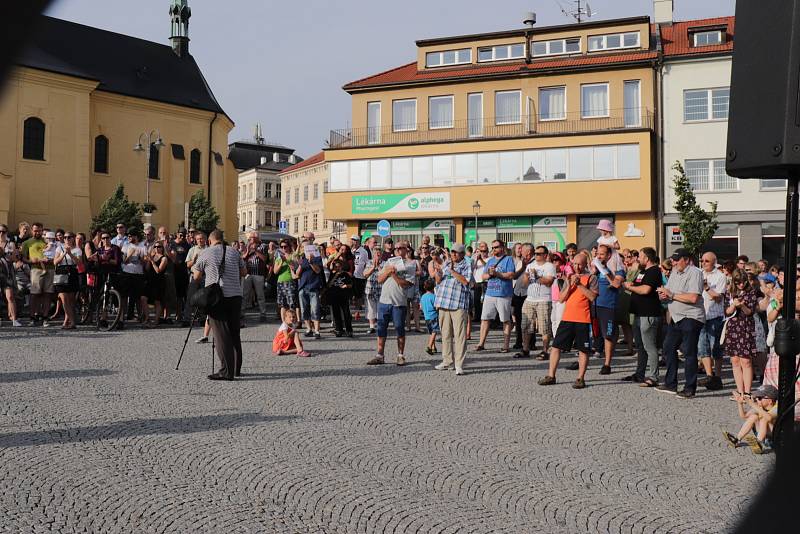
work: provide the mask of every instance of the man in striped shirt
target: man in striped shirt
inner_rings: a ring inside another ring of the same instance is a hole
[[[434,368],[438,370],[450,370],[455,362],[456,375],[464,375],[463,367],[466,351],[470,301],[469,297],[472,274],[471,264],[465,258],[465,245],[456,243],[452,247],[449,260],[445,262],[439,256],[432,260],[436,285],[434,307],[438,310],[440,327],[442,335],[442,347],[443,361]]]

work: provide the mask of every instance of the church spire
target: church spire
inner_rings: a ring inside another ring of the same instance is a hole
[[[188,34],[189,20],[191,14],[191,10],[188,5],[188,0],[172,0],[169,12],[171,23],[171,34],[170,39],[173,50],[179,57],[184,57],[188,55],[189,51],[189,38]]]

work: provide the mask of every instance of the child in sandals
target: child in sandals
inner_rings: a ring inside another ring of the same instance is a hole
[[[294,310],[288,308],[284,313],[284,321],[277,331],[272,343],[272,349],[274,354],[281,355],[295,354],[299,357],[308,357],[312,355],[304,350],[301,337],[294,325],[296,319]]]
[[[747,398],[743,396],[738,397],[737,402],[740,419],[745,421],[737,435],[732,434],[728,432],[724,432],[725,439],[734,447],[750,445],[754,453],[761,454],[771,450],[771,440],[773,428],[777,417],[777,406],[778,391],[776,387],[771,385],[765,385],[752,392],[752,398]],[[749,443],[744,439],[751,431],[755,433],[756,439]],[[748,405],[750,409],[746,411],[744,404]]]

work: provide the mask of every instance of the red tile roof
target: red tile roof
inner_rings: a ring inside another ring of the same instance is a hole
[[[729,52],[733,50],[733,41],[735,16],[676,22],[670,26],[662,26],[662,40],[665,57],[678,56],[714,54],[722,52]],[[726,27],[727,36],[723,44],[699,47],[693,47],[689,35],[689,29],[694,28],[702,28],[712,26],[722,26]]]
[[[377,86],[452,79],[520,72],[532,72],[591,66],[622,64],[647,61],[657,58],[657,52],[653,50],[642,50],[620,53],[596,54],[538,60],[534,60],[528,65],[523,60],[496,64],[481,64],[443,69],[418,70],[416,61],[370,76],[348,83],[342,88],[347,91]],[[670,26],[662,26],[662,38],[665,56],[696,55],[710,54],[733,50],[734,17],[715,18],[676,22]],[[690,47],[688,28],[712,26],[725,24],[729,36],[724,44],[699,48]],[[656,26],[651,25],[653,32]]]
[[[306,167],[320,163],[325,161],[324,152],[320,152],[306,159],[283,170],[278,174],[286,174],[300,169]]]

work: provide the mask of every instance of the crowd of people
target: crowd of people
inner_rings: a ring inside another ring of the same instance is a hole
[[[711,391],[723,389],[723,364],[727,358],[733,375],[733,395],[745,424],[740,432],[725,436],[736,447],[752,432],[754,448],[769,449],[769,432],[776,418],[777,357],[771,347],[784,296],[783,268],[742,256],[723,263],[710,251],[697,258],[680,248],[663,261],[651,246],[636,250],[622,249],[609,220],[599,221],[600,238],[588,251],[570,243],[561,252],[530,243],[477,242],[474,249],[457,243],[448,248],[431,244],[427,235],[415,251],[409,241],[353,235],[348,245],[331,236],[327,243],[317,244],[313,234],[263,244],[256,231],[224,248],[218,231],[208,246],[206,234],[189,228],[170,235],[167,229],[145,226],[142,232],[117,224],[114,233],[99,229],[89,235],[22,223],[14,237],[0,224],[0,284],[12,326],[21,327],[21,302],[27,306],[31,326],[45,326],[62,312],[62,329],[75,329],[76,294],[102,284],[105,278],[115,273],[124,297],[125,318],[151,327],[175,321],[187,326],[194,318],[191,296],[203,286],[224,279],[225,313],[215,318],[211,313],[199,342],[207,342],[213,329],[222,369],[214,377],[231,381],[241,370],[240,328],[245,326],[245,310],[257,305],[260,321],[267,321],[267,301],[274,290],[280,324],[272,344],[275,355],[312,356],[303,339],[321,339],[321,325],[330,320],[334,336],[354,337],[353,323],[366,318],[366,335],[376,335],[376,353],[366,364],[385,364],[390,323],[396,336],[395,365],[406,365],[406,331],[427,332],[426,353],[442,355],[435,369],[465,374],[468,341],[477,337],[473,352],[487,351],[490,330],[502,329],[500,353],[515,351],[512,358],[548,361],[547,373],[538,379],[539,386],[555,385],[561,357],[574,350],[578,358],[567,367],[578,371],[571,388],[585,389],[591,356],[600,359],[599,375],[611,375],[618,342],[624,343],[627,356],[636,356],[635,371],[621,380],[685,399],[693,399],[701,387]],[[678,378],[679,364],[685,367],[682,388]],[[52,301],[57,294],[59,304],[53,312]]]

